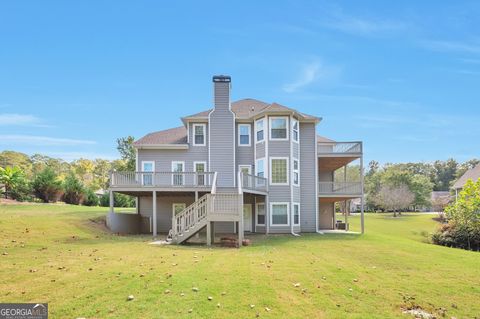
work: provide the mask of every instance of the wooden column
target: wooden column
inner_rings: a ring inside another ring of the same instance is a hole
[[[109,211],[110,213],[114,213],[114,194],[112,190],[110,190],[109,197]]]
[[[345,220],[345,231],[348,231],[349,228],[348,223],[348,216],[347,201],[349,200],[345,200],[344,203]]]
[[[211,246],[212,242],[212,237],[211,239],[212,234],[211,229],[212,227],[211,223],[213,222],[208,221],[206,227],[206,233],[207,239],[206,237],[207,244],[206,242],[207,246]]]
[[[157,203],[156,196],[157,192],[155,191],[154,190],[152,194],[152,198],[153,204],[152,202],[153,212],[152,217],[153,233],[153,237],[156,238],[157,236]]]

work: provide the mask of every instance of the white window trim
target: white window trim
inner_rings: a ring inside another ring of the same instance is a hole
[[[252,136],[251,124],[247,123],[239,123],[238,126],[237,130],[238,138],[238,143],[237,143],[239,147],[250,147],[251,145],[251,134]],[[241,144],[240,141],[240,130],[242,126],[244,126],[248,127],[248,144]]]
[[[292,163],[292,184],[297,187],[300,187],[300,163],[299,159],[295,158],[293,158]],[[298,175],[298,184],[295,184],[295,182],[294,175],[296,171]],[[297,161],[297,168],[295,171],[295,167],[294,162]]]
[[[255,164],[255,176],[257,176],[258,172],[258,162],[263,160],[264,164],[263,171],[264,175],[263,177],[264,179],[267,175],[268,177],[266,170],[266,159],[267,158],[264,157],[256,159]]]
[[[289,117],[285,116],[273,116],[269,117],[269,140],[272,141],[288,141],[289,139]],[[272,120],[274,120],[275,119],[285,119],[286,123],[286,138],[274,138],[273,139],[271,129],[272,131]]]
[[[271,227],[282,226],[289,226],[290,224],[290,213],[291,215],[290,208],[290,202],[270,202],[270,206],[269,215],[270,213],[269,223]],[[287,207],[287,224],[273,224],[273,205],[286,205]]]
[[[152,172],[155,172],[155,161],[142,161],[141,164],[141,168],[143,173],[144,171],[144,164],[152,164]]]
[[[244,168],[248,168],[248,174],[251,175],[252,173],[252,165],[238,165],[238,171],[241,172],[241,169]]]
[[[182,205],[184,210],[187,206],[186,207],[186,203],[172,203],[172,218],[176,217],[175,216],[175,206],[178,205]]]
[[[193,164],[193,168],[194,172],[197,172],[197,168],[196,165],[199,164],[203,164],[204,166],[204,173],[205,178],[204,183],[205,181],[205,186],[207,186],[207,179],[206,181],[207,176],[206,171],[207,173],[207,162],[205,161],[194,161]],[[196,186],[198,182],[197,179],[197,174],[195,174],[195,184]]]
[[[261,118],[261,119],[256,120],[254,124],[254,134],[255,144],[261,143],[265,141],[265,130],[266,132],[265,118]],[[257,140],[258,122],[259,122],[262,121],[263,123],[263,130],[264,134],[263,135],[263,139],[259,141],[260,140]]]
[[[276,186],[289,185],[289,178],[290,172],[289,157],[270,157],[269,164],[270,169],[269,172],[269,184],[273,186]],[[273,183],[272,180],[273,169],[272,168],[272,160],[285,160],[286,162],[286,183]]]
[[[266,220],[266,207],[265,203],[261,202],[262,203],[256,203],[255,206],[255,226],[265,226],[265,223],[261,224],[258,224],[258,207],[261,205],[265,206],[264,207],[264,216],[265,216],[264,220]]]
[[[193,146],[206,146],[206,124],[199,124],[197,123],[192,125],[192,134]],[[195,140],[195,128],[198,126],[202,127],[203,131],[204,140],[203,138],[203,144],[197,144]]]
[[[172,161],[171,164],[171,172],[172,170],[171,179],[171,185],[174,186],[181,186],[185,185],[185,174],[182,174],[182,184],[180,185],[175,185],[174,182],[174,175],[175,177],[174,170],[174,165],[180,163],[182,164],[182,171],[180,172],[185,172],[185,161]]]
[[[300,139],[300,124],[298,120],[297,119],[293,119],[291,125],[292,131],[291,135],[292,137],[292,141],[295,143],[299,143]],[[298,140],[295,140],[294,137],[294,131],[296,131],[297,132]],[[297,123],[297,130],[294,129],[294,124]]]
[[[294,226],[300,226],[301,214],[301,208],[300,203],[296,202],[293,203],[292,212],[292,220],[293,218],[292,222]],[[295,224],[294,213],[295,215],[294,207],[297,206],[298,206],[298,217],[299,215],[298,222],[299,220],[298,224]]]

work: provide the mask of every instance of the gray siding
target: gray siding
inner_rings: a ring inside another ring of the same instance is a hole
[[[316,193],[316,186],[317,180],[315,174],[316,157],[317,155],[315,151],[316,147],[316,131],[315,124],[311,123],[300,123],[300,190],[301,228],[302,232],[316,232],[316,202],[318,199]]]
[[[234,114],[228,109],[216,109],[209,115],[210,133],[210,170],[218,172],[217,185],[221,187],[231,187],[235,186],[235,172],[236,172],[234,155],[235,151],[235,141],[234,132],[235,128],[234,123]]]
[[[256,151],[255,157],[256,155],[256,159],[263,158],[265,157],[265,141],[264,141],[255,145],[256,148],[255,153]]]

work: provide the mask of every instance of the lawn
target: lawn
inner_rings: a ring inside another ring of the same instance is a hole
[[[332,235],[307,234],[297,238],[290,236],[255,237],[252,246],[239,249],[215,248],[211,249],[201,246],[148,246],[149,236],[118,236],[107,233],[95,220],[106,214],[106,209],[61,205],[2,205],[0,209],[0,302],[49,302],[50,318],[182,318],[255,318],[390,318],[409,317],[402,314],[402,308],[413,302],[429,312],[439,313],[441,308],[445,309],[447,317],[472,318],[480,315],[480,253],[435,246],[426,242],[428,234],[437,227],[432,215],[419,215],[409,214],[397,219],[382,214],[366,216],[366,235]],[[358,226],[358,217],[350,217],[350,221]],[[128,295],[133,295],[135,300],[127,301]]]

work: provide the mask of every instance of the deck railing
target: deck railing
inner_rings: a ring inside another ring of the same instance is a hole
[[[360,154],[363,152],[362,142],[317,142],[317,154],[334,154],[339,155]]]
[[[214,172],[122,172],[116,171],[111,173],[110,186],[113,187],[186,187],[211,187],[213,182]]]
[[[241,183],[243,190],[266,192],[268,191],[268,181],[266,178],[258,176],[242,173],[241,176]]]
[[[318,185],[319,185],[318,190],[319,195],[362,195],[362,182],[319,182]]]

